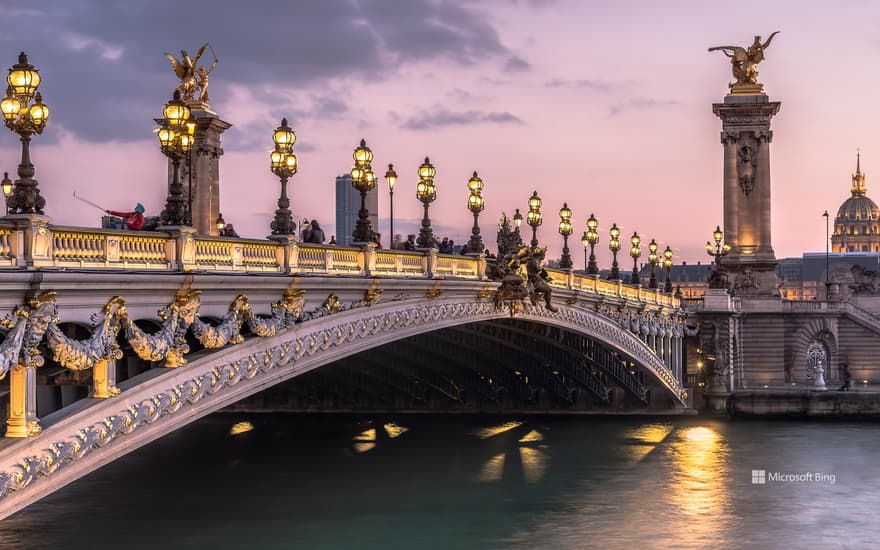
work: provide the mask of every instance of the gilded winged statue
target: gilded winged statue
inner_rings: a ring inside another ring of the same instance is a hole
[[[736,79],[736,83],[731,83],[731,87],[738,85],[758,85],[757,78],[758,74],[757,65],[764,60],[764,51],[770,44],[773,38],[780,31],[776,31],[769,36],[766,41],[762,43],[760,35],[754,37],[754,41],[747,49],[739,46],[722,46],[712,47],[708,49],[709,52],[720,50],[731,59],[733,75]]]
[[[164,54],[169,60],[176,75],[181,83],[176,89],[180,93],[183,100],[192,102],[196,90],[200,90],[199,101],[205,103],[209,102],[208,91],[208,75],[216,66],[219,60],[215,57],[213,62],[208,68],[196,66],[206,49],[210,47],[206,42],[197,52],[195,57],[191,58],[186,50],[181,50],[181,60],[176,59],[172,54],[165,52]]]

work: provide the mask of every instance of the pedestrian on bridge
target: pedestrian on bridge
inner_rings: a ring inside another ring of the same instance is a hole
[[[843,385],[839,389],[839,391],[848,391],[851,387],[852,381],[852,377],[847,363],[843,363],[841,371],[842,377],[844,381]]]
[[[325,235],[319,224],[317,220],[312,220],[310,225],[310,229],[306,238],[305,242],[319,244],[323,244],[325,239]]]
[[[137,231],[141,230],[144,225],[144,215],[145,208],[139,201],[132,212],[126,212],[109,210],[105,210],[106,213],[123,218],[126,224],[127,229]]]

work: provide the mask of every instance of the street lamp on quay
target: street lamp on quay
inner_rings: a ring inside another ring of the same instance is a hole
[[[825,276],[826,296],[826,300],[831,285],[830,281],[829,266],[829,245],[830,241],[829,226],[829,214],[826,209],[821,216],[825,219],[826,225],[826,240],[825,269]]]
[[[2,187],[2,191],[4,196],[5,202],[5,207],[6,215],[10,214],[9,213],[9,198],[13,191],[13,183],[8,176],[8,172],[4,172],[4,176],[2,182],[0,182],[0,187]]]
[[[658,246],[653,238],[648,246],[649,252],[648,259],[650,266],[650,273],[649,288],[653,289],[657,288],[656,268],[658,263],[660,262],[660,258],[657,253]]]
[[[621,244],[619,239],[620,231],[614,222],[609,231],[610,238],[609,243],[609,248],[613,255],[613,261],[611,271],[609,276],[609,280],[619,280],[621,279],[618,261],[617,260],[617,254],[621,247]]]
[[[393,164],[388,163],[388,169],[385,174],[385,180],[389,187],[390,213],[390,227],[389,231],[390,235],[389,240],[389,249],[394,249],[394,238],[393,223],[394,219],[393,212],[393,191],[398,177],[396,172],[393,167]]]
[[[520,227],[523,220],[523,217],[520,212],[519,208],[517,208],[513,217],[514,224],[515,228],[515,231],[518,235],[520,232]]]
[[[182,226],[191,224],[190,213],[183,195],[183,188],[179,175],[180,161],[188,156],[192,149],[196,125],[194,121],[190,120],[190,108],[181,100],[180,91],[175,91],[172,99],[163,108],[163,119],[158,120],[160,126],[157,136],[159,140],[162,153],[172,161],[172,180],[169,186],[165,207],[160,216],[161,224],[171,226]]]
[[[280,178],[281,188],[274,219],[270,224],[271,235],[295,235],[296,226],[290,208],[290,201],[287,194],[287,187],[288,179],[296,173],[298,168],[298,161],[293,149],[296,139],[296,135],[288,125],[287,119],[283,118],[280,126],[273,132],[273,141],[276,147],[270,154],[270,168],[273,174]]]
[[[371,167],[373,153],[366,145],[365,139],[361,139],[359,146],[355,149],[353,155],[355,166],[351,169],[352,185],[361,194],[361,203],[355,229],[352,235],[354,243],[366,243],[374,240],[369,217],[369,212],[366,206],[366,194],[375,187],[375,176]]]
[[[42,95],[36,91],[41,81],[40,72],[28,63],[27,55],[22,51],[19,56],[19,62],[9,69],[7,80],[8,85],[5,98],[0,103],[0,108],[7,128],[19,135],[22,149],[21,160],[17,170],[18,177],[7,203],[7,207],[12,214],[43,214],[45,200],[40,194],[37,181],[33,178],[35,171],[29,155],[29,144],[33,134],[41,134],[46,126],[49,115],[49,108],[42,103]],[[31,99],[35,102],[30,105]]]
[[[560,219],[558,230],[559,234],[563,236],[564,242],[561,259],[559,264],[561,269],[570,269],[573,265],[568,244],[568,238],[572,233],[572,226],[571,222],[572,212],[567,206],[566,202],[559,211]]]
[[[424,208],[424,214],[417,242],[418,247],[426,249],[434,247],[434,242],[433,233],[429,216],[429,206],[436,198],[436,188],[433,179],[436,173],[436,169],[430,162],[427,156],[418,170],[419,180],[416,191],[417,197],[423,204]]]
[[[663,254],[663,267],[667,270],[666,279],[664,289],[665,293],[672,293],[671,270],[673,266],[673,252],[669,246],[667,246]]]
[[[530,243],[533,248],[538,246],[538,241],[536,235],[537,229],[542,223],[542,216],[540,209],[542,202],[536,191],[534,191],[528,202],[529,208],[527,215],[527,222],[532,228],[532,238]]]
[[[641,254],[640,244],[641,240],[637,232],[634,232],[631,238],[631,245],[630,254],[634,261],[633,271],[630,278],[630,284],[635,285],[639,285],[641,284],[639,275],[637,262]]]
[[[479,213],[483,211],[485,205],[481,193],[483,186],[483,181],[479,177],[477,171],[474,171],[472,176],[468,182],[468,187],[470,194],[468,201],[468,207],[474,216],[474,224],[472,230],[472,234],[467,244],[468,253],[472,255],[477,255],[483,252],[484,248],[478,223],[478,219]]]

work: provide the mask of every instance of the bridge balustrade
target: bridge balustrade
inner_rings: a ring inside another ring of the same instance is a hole
[[[175,271],[298,273],[309,274],[440,278],[448,277],[475,280],[485,280],[486,262],[483,257],[438,255],[434,249],[424,252],[381,250],[372,245],[356,248],[300,243],[293,240],[259,240],[195,235],[191,228],[170,229],[166,231],[146,232],[56,226],[27,219],[12,225],[0,225],[0,268],[74,267],[80,269],[153,269]],[[547,269],[550,284],[555,287],[652,304],[679,308],[679,299],[655,289],[649,289],[576,273],[570,270]]]

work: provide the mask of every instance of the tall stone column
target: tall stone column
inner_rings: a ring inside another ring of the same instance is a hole
[[[198,235],[217,235],[216,221],[220,212],[219,161],[223,153],[220,136],[231,124],[220,119],[206,103],[192,102],[188,104],[191,110],[191,115],[198,124],[195,134],[195,141],[190,160],[181,161],[181,183],[183,184],[185,197],[189,202],[190,180],[192,192],[191,202],[192,206],[192,223]],[[171,165],[169,160],[169,185],[171,180]]]
[[[722,103],[713,104],[713,111],[722,121],[721,141],[724,147],[724,160],[723,193],[724,209],[723,226],[725,242],[731,246],[731,253],[722,261],[730,275],[730,281],[741,295],[776,295],[776,261],[771,239],[771,195],[770,144],[773,138],[769,120],[780,110],[781,102],[771,102],[767,95],[757,89],[751,89],[744,93],[735,86]]]

